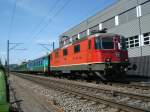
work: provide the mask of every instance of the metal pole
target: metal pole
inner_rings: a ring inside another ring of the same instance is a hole
[[[7,74],[9,78],[9,40],[7,40]]]
[[[55,42],[53,42],[53,52],[55,48]]]
[[[143,15],[139,15],[138,19],[139,25],[139,27],[140,39],[139,38],[140,42],[141,53],[141,57],[143,55],[142,50],[143,50],[142,47],[142,43],[141,45],[142,40],[142,36],[141,38],[142,33],[141,22],[141,16]],[[137,0],[138,7],[140,5],[139,2],[139,0]],[[139,9],[138,12],[139,14]]]

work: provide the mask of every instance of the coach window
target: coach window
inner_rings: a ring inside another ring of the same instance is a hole
[[[40,66],[40,61],[36,62],[38,63],[37,66]]]
[[[67,49],[64,49],[63,52],[63,56],[66,56],[68,53]]]
[[[42,61],[41,59],[40,63],[41,67],[43,65]]]
[[[80,52],[80,43],[79,45],[75,45],[74,48],[74,53],[76,53]]]
[[[42,65],[42,61],[40,59],[39,64],[40,67]]]
[[[38,66],[40,66],[40,61],[38,61]]]

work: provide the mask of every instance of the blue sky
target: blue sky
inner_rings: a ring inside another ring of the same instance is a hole
[[[62,33],[66,31],[91,16],[92,16],[106,7],[107,7],[116,1],[117,0],[0,0],[0,59],[1,57],[3,64],[6,57],[6,43],[8,39],[13,43],[24,43],[24,44],[17,47],[17,49],[25,49],[23,48],[27,49],[23,51],[14,50],[10,51],[10,63],[19,63],[26,60],[37,58],[44,55],[48,52],[49,52],[37,44],[40,43],[49,44],[54,41],[56,43],[56,47],[58,47],[58,36]],[[51,50],[53,48],[49,46],[48,46]],[[16,6],[15,8],[15,4],[16,2]]]

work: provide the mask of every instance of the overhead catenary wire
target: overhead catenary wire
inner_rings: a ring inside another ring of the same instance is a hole
[[[45,14],[39,22],[33,29],[29,34],[30,35],[31,33],[32,35],[34,31],[35,33],[36,29],[38,29],[45,20],[45,19],[49,17],[52,12],[54,11],[57,6],[57,4],[62,0],[56,0],[53,5],[49,10],[48,13]]]
[[[62,10],[67,6],[71,0],[67,0],[58,10],[56,10],[56,13],[52,17],[49,17],[49,21],[41,28],[38,33],[35,34],[35,35],[32,37],[30,41],[33,41],[37,37],[37,35],[39,35],[52,22],[52,19],[60,14]],[[53,47],[54,50],[54,47]],[[53,17],[53,18],[52,18]]]
[[[49,17],[49,21],[38,31],[40,32],[38,32],[32,37],[32,41],[36,38],[37,38],[38,35],[50,24],[55,17],[59,15],[64,8],[69,4],[71,0],[67,0],[62,6],[63,7],[60,7],[54,15],[50,18]]]
[[[18,0],[15,0],[14,5],[12,11],[12,15],[10,17],[10,21],[8,35],[8,41],[11,37],[13,27],[14,19],[16,11],[17,4]]]

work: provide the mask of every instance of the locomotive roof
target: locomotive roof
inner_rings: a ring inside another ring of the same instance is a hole
[[[113,38],[115,36],[122,36],[123,38],[123,36],[119,34],[109,33],[95,33],[97,34],[93,34],[89,36],[84,37],[72,43],[73,44],[79,43],[80,42],[89,38],[92,38],[93,36],[97,37],[98,36],[103,36],[104,37],[109,36],[109,38]]]
[[[67,46],[76,44],[82,41],[93,37],[93,36],[98,37],[96,36],[100,36],[104,37],[109,36],[109,38],[113,38],[115,36],[122,36],[123,39],[123,35],[119,34],[111,33],[94,33],[96,34],[92,34],[90,35],[77,40],[74,42],[62,47],[56,49],[52,52],[55,52],[62,48],[66,48]]]
[[[103,37],[108,36],[110,36],[110,38],[113,38],[113,36],[123,36],[119,34],[109,33],[97,33],[92,35],[91,35],[88,37],[99,36],[105,36]]]

